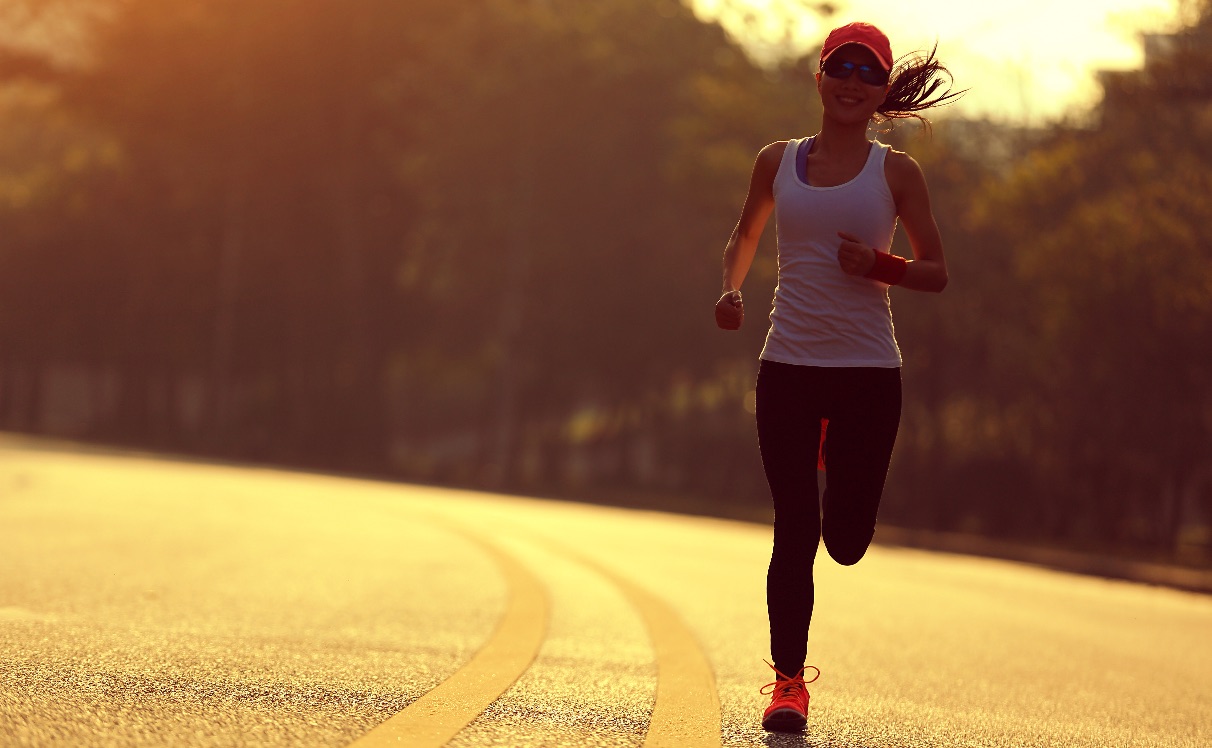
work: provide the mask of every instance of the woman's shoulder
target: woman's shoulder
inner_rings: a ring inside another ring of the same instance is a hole
[[[909,154],[877,141],[876,143],[886,149],[886,153],[884,162],[886,170],[890,175],[894,173],[905,175],[921,172],[921,168],[918,162]]]
[[[765,146],[759,151],[758,158],[759,161],[768,161],[772,160],[776,162],[781,160],[790,141],[786,140],[780,140],[771,143]]]
[[[754,172],[755,176],[760,176],[765,182],[772,182],[780,167],[789,141],[782,141],[776,141],[765,146],[760,150],[756,160]]]
[[[924,177],[920,164],[909,154],[891,147],[884,145],[887,150],[884,162],[885,174],[891,187],[895,187],[917,182],[923,181]]]

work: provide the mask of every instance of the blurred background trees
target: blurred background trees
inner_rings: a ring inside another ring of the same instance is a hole
[[[326,0],[7,2],[0,97],[6,124],[0,145],[0,428],[289,465],[759,517],[768,503],[751,421],[753,379],[776,267],[769,235],[746,288],[750,319],[740,334],[720,333],[711,322],[723,245],[740,209],[755,153],[768,141],[811,133],[819,118],[808,58],[760,68],[726,35],[673,0],[493,0],[330,3]],[[1212,75],[1212,20],[1205,8],[1181,34],[1147,36],[1145,69],[1104,76],[1105,98],[1092,124],[1030,131],[945,117],[929,139],[906,127],[881,136],[924,163],[954,280],[940,298],[893,291],[908,397],[883,518],[894,524],[1207,563],[1212,536]]]

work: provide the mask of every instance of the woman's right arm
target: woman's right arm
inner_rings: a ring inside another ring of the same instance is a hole
[[[758,243],[770,214],[774,207],[773,183],[788,141],[778,141],[763,148],[759,153],[753,169],[749,190],[737,225],[729,238],[723,258],[723,285],[722,294],[716,305],[715,312],[717,325],[722,329],[731,330],[739,329],[743,320],[743,306],[740,288],[751,266]]]

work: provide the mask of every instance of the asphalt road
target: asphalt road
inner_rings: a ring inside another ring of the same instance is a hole
[[[0,439],[0,746],[98,745],[481,746],[1058,746],[1207,746],[1212,744],[1212,597],[1070,575],[1004,562],[878,546],[856,567],[842,568],[822,556],[809,661],[821,669],[804,735],[768,736],[759,725],[769,675],[763,588],[771,532],[760,525],[264,470],[45,449]]]

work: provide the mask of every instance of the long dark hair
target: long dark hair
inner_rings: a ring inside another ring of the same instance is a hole
[[[950,104],[968,90],[951,91],[954,82],[950,71],[937,60],[937,43],[928,54],[916,52],[903,56],[896,61],[891,72],[889,88],[885,101],[879,108],[874,117],[877,124],[897,119],[916,118],[928,127],[929,121],[917,112],[933,107]],[[936,95],[936,91],[945,85],[944,90]]]

